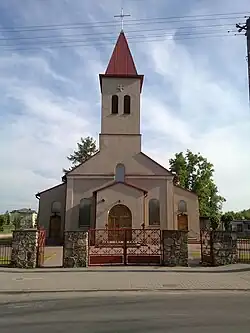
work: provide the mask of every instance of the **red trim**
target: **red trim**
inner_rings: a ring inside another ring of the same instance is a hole
[[[113,186],[117,184],[122,184],[129,187],[133,188],[139,191],[144,192],[144,194],[146,194],[149,192],[143,189],[128,183],[124,182],[122,182],[112,181],[112,182],[101,188],[98,188],[100,189],[94,191],[93,193],[96,193],[100,191]]]

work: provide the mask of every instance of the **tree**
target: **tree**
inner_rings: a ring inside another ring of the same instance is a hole
[[[4,229],[4,225],[5,223],[4,215],[0,215],[0,231],[1,233]]]
[[[96,143],[96,142],[93,138],[88,136],[89,137],[83,138],[81,136],[79,144],[78,142],[77,145],[77,150],[76,150],[69,156],[66,158],[72,163],[72,167],[67,170],[63,169],[64,172],[66,173],[70,171],[75,167],[79,165],[85,161],[97,152]]]
[[[227,229],[227,232],[230,228],[230,226],[231,222],[234,220],[234,214],[236,213],[232,212],[228,212],[224,213],[221,217],[221,222],[223,225],[226,231]]]
[[[189,149],[185,154],[182,152],[175,154],[174,158],[169,160],[170,166],[170,171],[176,174],[178,178],[180,186],[187,190],[194,191],[198,195],[199,203],[200,215],[212,218],[214,226],[217,222],[221,212],[223,202],[225,202],[225,198],[219,195],[218,190],[213,178],[214,169],[213,164],[207,161],[200,153],[196,154],[192,153]]]

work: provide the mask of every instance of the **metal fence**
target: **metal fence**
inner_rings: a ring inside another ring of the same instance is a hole
[[[238,236],[237,241],[237,250],[238,262],[243,263],[250,263],[250,233],[249,233],[247,234],[246,234]]]
[[[12,239],[3,239],[1,240],[0,241],[0,266],[8,266],[11,264],[12,246]]]

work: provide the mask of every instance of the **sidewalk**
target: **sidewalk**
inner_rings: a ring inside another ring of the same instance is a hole
[[[174,290],[207,290],[250,291],[250,265],[236,265],[214,268],[179,268],[157,267],[105,267],[78,269],[50,269],[28,270],[0,269],[0,293],[51,292],[90,291],[116,291],[157,290],[167,291]]]

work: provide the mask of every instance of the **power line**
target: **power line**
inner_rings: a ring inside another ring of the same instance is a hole
[[[7,41],[32,40],[45,39],[58,38],[62,38],[62,35],[48,35],[44,36],[37,36],[19,37],[21,36],[16,37],[12,37],[0,38],[0,41]],[[175,28],[175,30],[176,29],[181,30],[186,30],[191,29],[192,31],[198,29],[200,30],[213,28],[225,28],[230,26],[234,26],[231,24],[211,24],[213,25],[195,26],[183,26]],[[112,35],[117,34],[113,31],[111,32],[85,33],[73,34],[69,34],[63,35],[63,38],[69,37],[90,36],[108,35]],[[174,29],[174,28],[155,28],[157,29],[144,29],[143,32],[168,31],[173,31]],[[127,36],[128,35],[132,33],[142,32],[140,31],[142,30],[130,30],[126,31]]]
[[[175,36],[175,37],[182,36],[188,36],[193,35],[191,36],[202,35],[208,35],[213,34],[224,33],[224,31],[211,30],[209,31],[195,31],[191,32],[185,31],[174,33],[174,34],[170,32],[161,33],[160,35],[150,34],[147,35],[143,34],[139,35],[139,37],[147,38],[150,37],[154,37]],[[40,45],[60,44],[76,42],[93,42],[113,40],[117,37],[114,35],[115,36],[107,37],[102,37],[101,39],[98,37],[93,36],[93,38],[79,39],[80,40],[71,39],[51,40],[39,41],[39,44]],[[2,45],[2,47],[24,46],[33,46],[37,44],[36,42],[32,43],[24,43],[20,42],[22,43],[4,44],[0,44],[0,49]],[[131,35],[127,34],[129,40],[133,39],[138,37],[138,35]],[[230,33],[237,33],[237,30],[229,32]]]
[[[249,11],[248,9],[247,11],[243,12],[237,12],[221,13],[193,15],[186,15],[180,16],[164,17],[148,18],[128,19],[126,22],[150,21],[155,20],[166,20],[192,18],[204,18],[214,17],[215,18],[220,19],[219,15],[220,16],[237,15],[242,16],[242,15],[246,16]],[[81,22],[79,23],[66,23],[58,24],[40,25],[20,26],[14,27],[16,28],[10,27],[8,27],[1,29],[1,31],[6,30],[13,30],[17,29],[19,30],[26,29],[47,28],[55,27],[56,28],[60,28],[68,26],[74,26],[81,25],[92,26],[96,24],[100,24],[103,25],[113,23],[113,24],[117,24],[119,23],[115,20],[111,20],[107,21],[97,21],[94,23]],[[236,17],[231,17],[234,18]]]
[[[1,51],[13,51],[11,52],[20,51],[31,51],[47,49],[67,48],[74,47],[74,48],[79,47],[89,47],[87,46],[93,47],[93,46],[98,48],[105,47],[105,48],[109,45],[113,45],[115,40],[114,38],[113,41],[102,43],[104,42],[101,42],[93,44],[93,42],[87,41],[83,42],[81,41],[72,43],[68,42],[68,44],[64,45],[43,45],[43,47],[21,48],[1,48]],[[195,36],[191,35],[186,37],[179,38],[177,37],[173,39],[174,38],[163,38],[163,36],[159,36],[159,40],[158,38],[150,39],[145,39],[145,38],[137,40],[136,38],[132,39],[129,39],[129,43],[145,43],[165,41],[180,40],[189,40],[198,39],[213,38],[217,38],[234,37],[239,34],[234,33],[236,34],[227,34],[215,35],[215,34],[200,36]]]
[[[47,31],[66,30],[96,28],[113,27],[118,26],[118,22],[114,21],[107,21],[105,22],[85,23],[65,24],[55,25],[31,26],[10,28],[4,28],[0,29],[0,32],[8,33],[23,32]],[[185,22],[213,21],[218,20],[231,20],[242,19],[242,16],[230,17],[228,16],[224,17],[206,17],[206,15],[200,18],[200,16],[188,16],[165,18],[156,18],[144,19],[130,20],[126,21],[125,26],[131,26],[149,24],[147,23],[154,24],[165,24]],[[190,19],[184,19],[187,18],[192,18]]]

